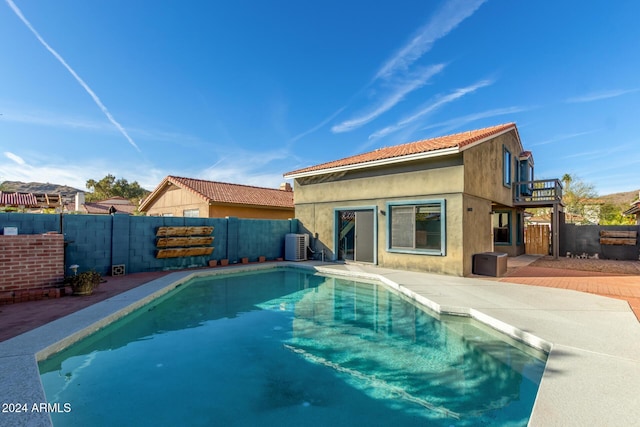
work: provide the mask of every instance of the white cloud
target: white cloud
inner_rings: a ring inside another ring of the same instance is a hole
[[[7,151],[0,158],[0,181],[45,182],[71,186],[87,192],[86,181],[90,179],[98,180],[109,174],[126,179],[130,182],[136,181],[145,189],[152,190],[168,175],[172,175],[273,188],[278,188],[283,181],[282,172],[293,168],[285,165],[298,161],[287,149],[264,152],[254,152],[233,147],[233,154],[223,156],[213,165],[204,169],[193,169],[159,168],[149,164],[141,164],[139,159],[129,161],[113,162],[107,159],[87,159],[80,163],[68,163],[65,159],[48,156],[30,156],[30,161],[20,163],[22,157]]]
[[[435,42],[445,36],[459,25],[463,21],[474,14],[475,12],[486,0],[454,0],[448,2],[432,16],[428,23],[420,29],[407,44],[402,47],[395,55],[385,62],[376,75],[374,79],[388,79],[398,72],[407,70],[409,66],[430,50]]]
[[[70,165],[63,168],[58,165],[50,164],[39,165],[37,167],[27,163],[18,156],[13,155],[23,162],[18,162],[13,158],[9,156],[5,152],[5,156],[11,159],[11,163],[0,160],[0,168],[1,172],[0,181],[43,182],[65,185],[84,190],[87,179],[95,174],[95,169],[90,166],[76,166]]]
[[[439,73],[445,68],[445,64],[437,64],[422,69],[400,84],[390,93],[379,104],[374,110],[355,118],[343,122],[332,127],[332,131],[335,133],[350,131],[370,122],[393,107],[398,103],[403,100],[406,95],[415,90],[425,85],[430,78]]]
[[[103,123],[76,117],[66,117],[53,113],[48,112],[26,113],[12,111],[3,115],[3,121],[38,126],[43,126],[70,129],[76,129],[100,131],[110,131],[114,128]]]
[[[376,139],[390,134],[416,121],[450,103],[466,95],[474,92],[478,89],[493,84],[493,80],[482,80],[470,86],[458,89],[451,93],[441,97],[434,102],[423,106],[423,107],[413,114],[401,120],[394,125],[388,126],[375,132],[369,136],[369,139]]]
[[[295,136],[289,140],[289,143],[293,143],[325,126],[326,124],[332,120],[346,108],[345,105],[337,110],[328,117],[318,124],[311,128]]]
[[[14,153],[5,152],[3,157],[0,157],[0,182],[5,181],[38,182],[70,186],[87,192],[85,184],[88,179],[98,180],[111,173],[118,178],[124,178],[131,182],[137,181],[142,187],[151,191],[168,173],[148,165],[142,165],[139,160],[132,160],[133,164],[125,161],[115,163],[105,159],[86,159],[78,163],[70,163],[67,159],[50,154],[45,156],[30,155],[28,162]]]
[[[455,118],[442,122],[429,125],[420,129],[423,130],[438,128],[444,128],[440,130],[443,132],[454,129],[471,122],[483,119],[506,115],[514,114],[532,109],[532,107],[525,107],[511,106],[513,107],[508,107],[489,110]]]
[[[545,145],[556,142],[576,138],[582,136],[591,134],[600,131],[600,128],[595,130],[585,131],[566,134],[557,135],[547,140],[530,145],[535,146]]]
[[[619,163],[617,159],[624,160],[631,159],[634,161],[639,161],[632,156],[629,156],[630,151],[631,153],[637,145],[633,143],[624,144],[606,145],[601,148],[588,151],[583,151],[575,152],[562,157],[565,159],[571,159],[580,158],[584,160],[599,160],[605,158],[612,163],[616,165]],[[596,169],[601,170],[602,166],[601,165]],[[592,164],[589,164],[589,168],[592,168]]]
[[[139,148],[121,124],[115,120],[115,119],[99,98],[88,85],[84,81],[67,63],[40,35],[31,24],[24,16],[18,7],[14,4],[12,0],[6,0],[8,5],[25,25],[36,37],[41,44],[63,65],[74,78],[85,90],[90,96],[106,117],[138,152],[140,152]]]
[[[615,90],[610,90],[606,91],[594,92],[580,96],[570,98],[565,101],[567,103],[583,103],[612,98],[639,91],[640,89],[636,89],[622,90],[619,89]]]
[[[114,127],[103,122],[96,121],[81,117],[61,115],[58,113],[47,111],[39,111],[34,108],[30,108],[30,112],[26,112],[18,111],[14,109],[10,112],[2,115],[2,121],[6,123],[15,123],[24,124],[32,126],[39,126],[70,130],[80,131],[97,132],[107,134],[111,134],[119,132]],[[183,133],[166,131],[155,129],[129,128],[130,133],[146,140],[179,143],[184,146],[186,144],[201,144],[206,142],[201,139],[193,135]]]
[[[10,152],[4,152],[4,154],[5,156],[19,165],[24,165],[26,164],[24,160],[19,156]]]
[[[190,176],[188,177],[232,183],[258,186],[262,187],[277,188],[283,181],[282,173],[283,175],[282,161],[292,159],[291,154],[286,150],[278,150],[267,152],[255,152],[239,149],[234,149],[234,154],[221,157],[216,163],[204,170],[197,176]]]
[[[415,35],[390,58],[383,64],[367,87],[375,87],[376,91],[383,94],[382,99],[374,103],[374,107],[370,110],[359,114],[332,127],[332,132],[337,133],[352,131],[376,119],[383,114],[405,99],[408,94],[423,87],[431,77],[444,69],[445,64],[438,64],[412,71],[412,67],[425,53],[429,51],[435,42],[444,37],[457,27],[463,21],[473,15],[486,0],[449,0],[432,15],[427,23],[417,31]]]

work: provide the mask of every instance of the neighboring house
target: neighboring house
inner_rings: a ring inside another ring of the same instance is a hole
[[[606,203],[600,199],[589,199],[584,201],[583,202],[583,214],[584,220],[583,224],[592,225],[598,225],[600,222],[600,218],[602,207]],[[566,218],[564,222],[570,222]]]
[[[494,251],[517,255],[524,253],[523,233],[525,208],[553,206],[555,230],[559,229],[558,219],[561,208],[561,185],[558,179],[533,181],[533,155],[524,150],[515,124],[511,123],[386,148],[289,172],[283,176],[294,179],[295,197],[295,214],[303,229],[317,239],[311,246],[316,252],[323,251],[330,259],[371,263],[386,267],[435,272],[462,276],[472,273],[473,254]],[[558,233],[554,232],[554,254],[558,255]]]
[[[136,206],[129,200],[123,197],[116,196],[108,199],[95,202],[87,202],[80,204],[76,209],[77,212],[89,214],[124,214],[131,215],[136,211]]]
[[[548,209],[544,209],[544,212],[539,212],[535,214],[529,212],[525,212],[525,227],[528,225],[545,225],[550,228],[552,221],[552,212]],[[586,224],[587,222],[584,217],[564,211],[564,223],[571,224]]]
[[[636,224],[640,225],[640,193],[639,195],[639,199],[631,203],[631,207],[627,210],[623,212],[623,215],[629,215],[627,216],[635,215],[636,219]]]
[[[276,189],[243,185],[218,182],[172,176],[167,176],[141,204],[139,210],[151,216],[169,216],[210,218],[231,216],[241,218],[285,219],[294,218],[293,192],[290,184],[283,184],[280,189]]]
[[[63,206],[61,194],[33,193],[11,192],[6,192],[0,191],[0,208],[11,209],[15,209],[24,212],[43,212],[47,210],[55,209],[61,211]]]
[[[586,199],[580,199],[579,205],[574,208],[577,212],[570,212],[571,206],[567,205],[565,213],[565,223],[570,223],[580,225],[598,225],[600,222],[600,217],[602,209],[602,206],[606,204],[604,200],[593,198]]]

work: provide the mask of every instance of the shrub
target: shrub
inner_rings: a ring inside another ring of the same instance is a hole
[[[101,274],[93,270],[83,272],[70,277],[70,284],[72,288],[75,295],[88,295],[92,294],[95,288],[97,288],[102,279]]]

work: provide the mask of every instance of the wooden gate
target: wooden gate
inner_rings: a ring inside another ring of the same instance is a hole
[[[525,254],[549,255],[550,229],[547,225],[528,225],[525,229]]]

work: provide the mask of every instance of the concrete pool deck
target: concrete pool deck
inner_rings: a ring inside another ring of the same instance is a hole
[[[290,263],[295,266],[314,266],[322,272],[358,277],[379,276],[380,280],[438,311],[469,315],[549,352],[549,357],[529,425],[533,426],[640,425],[640,406],[637,402],[640,395],[640,325],[627,302],[571,290],[531,286],[484,279],[455,277],[385,269],[372,266],[345,264],[308,263]],[[131,311],[193,276],[247,268],[251,269],[288,265],[282,262],[276,263],[170,273],[123,293],[0,343],[0,403],[19,403],[28,405],[28,413],[0,413],[0,425],[44,426],[51,424],[47,412],[33,411],[33,404],[46,402],[40,382],[36,359],[42,359],[108,323],[116,317]]]

